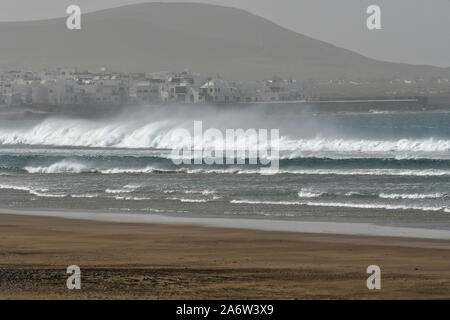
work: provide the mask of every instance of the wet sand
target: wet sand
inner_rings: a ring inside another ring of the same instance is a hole
[[[168,225],[101,222],[30,216],[0,215],[0,299],[262,299],[450,299],[450,241],[400,238],[294,233],[217,228],[188,225]],[[373,264],[381,266],[381,290],[368,290],[366,286],[366,267]],[[82,273],[82,290],[68,290],[66,268],[70,265],[79,265]]]

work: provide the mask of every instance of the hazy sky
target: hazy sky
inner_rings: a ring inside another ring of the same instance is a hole
[[[194,0],[167,0],[157,2],[200,2],[241,8],[269,19],[283,26],[293,30],[313,37],[363,54],[377,59],[418,64],[429,64],[450,68],[450,0]],[[66,7],[71,4],[77,4],[85,12],[128,4],[152,1],[138,0],[0,0],[0,21],[10,21],[40,19],[65,16]],[[383,30],[369,31],[366,27],[366,8],[373,3],[381,6],[382,12],[382,24]]]

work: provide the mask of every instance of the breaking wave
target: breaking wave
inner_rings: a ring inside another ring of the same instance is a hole
[[[24,168],[28,173],[36,174],[37,173],[76,173],[93,173],[98,172],[95,168],[90,168],[84,164],[76,161],[66,160],[61,161],[48,166],[42,166],[36,167],[28,166]]]
[[[314,191],[314,190],[302,188],[298,193],[299,198],[314,198],[321,197],[329,194],[326,194],[328,193]]]
[[[316,138],[312,139],[304,139],[296,141],[286,141],[284,147],[281,147],[281,150],[298,150],[301,152],[335,152],[368,153],[375,153],[420,152],[446,152],[450,151],[450,140],[440,140],[431,138],[427,139],[410,139],[388,140],[370,140],[364,139],[360,140],[354,139],[331,139]],[[294,158],[302,154],[293,153],[289,158]]]
[[[176,173],[199,174],[287,174],[310,175],[348,175],[353,176],[364,175],[383,176],[381,175],[394,176],[446,176],[450,175],[450,170],[436,169],[338,169],[298,169],[294,168],[290,169],[282,169],[274,171],[270,171],[262,168],[248,169],[235,167],[223,168],[210,168],[207,166],[200,168],[181,167],[163,168],[158,168],[151,166],[147,166],[140,168],[128,168],[124,167],[106,168],[102,168],[99,166],[92,166],[82,161],[72,160],[63,160],[47,166],[27,166],[23,168],[29,173],[36,174],[59,174],[64,173],[68,174],[83,173],[122,174]]]
[[[182,202],[187,203],[205,203],[211,201],[207,199],[199,199],[181,198],[173,197],[171,198],[167,198],[167,200],[173,200]]]
[[[310,202],[296,201],[266,201],[244,200],[231,200],[230,203],[234,204],[267,205],[294,206],[302,206],[325,207],[354,208],[359,209],[371,209],[394,210],[411,210],[430,211],[437,212],[441,211],[446,213],[450,213],[450,208],[445,206],[429,206],[407,205],[393,205],[389,204],[367,203],[368,204],[363,203],[359,204],[359,203],[331,202]]]
[[[344,203],[338,202],[332,203],[324,202],[306,202],[301,205],[324,207],[335,207],[350,208],[369,209],[373,209],[396,210],[409,210],[432,211],[440,211],[448,213],[450,212],[450,208],[443,206],[428,206],[406,205],[377,204],[373,203],[369,204]]]
[[[421,194],[390,194],[382,193],[378,196],[381,198],[390,199],[408,199],[412,200],[417,199],[439,199],[446,198],[449,196],[445,193],[441,193]]]
[[[408,194],[406,193],[402,194],[394,193],[379,193],[381,194],[373,193],[368,193],[353,191],[346,192],[345,194],[339,193],[320,192],[309,189],[302,189],[298,194],[298,198],[310,198],[333,197],[343,197],[341,196],[356,198],[376,198],[396,200],[415,200],[438,199],[444,199],[448,198],[448,193],[412,193]]]
[[[25,171],[32,174],[75,174],[88,173],[111,174],[147,174],[170,173],[203,174],[230,174],[247,175],[258,174],[262,175],[279,174],[310,175],[331,175],[354,176],[361,176],[365,175],[372,176],[406,176],[429,177],[450,176],[450,170],[438,169],[341,169],[337,168],[329,169],[298,169],[294,168],[290,169],[270,170],[263,168],[248,169],[241,167],[212,168],[205,166],[200,168],[180,167],[164,168],[149,166],[138,168],[117,167],[113,168],[104,168],[87,164],[82,161],[66,160],[61,161],[47,166],[28,166],[24,167]],[[308,193],[304,193],[306,198]]]
[[[63,193],[49,193],[49,190],[46,188],[40,188],[28,186],[24,186],[10,185],[0,184],[0,189],[12,190],[19,191],[23,191],[35,196],[49,198],[64,198],[68,196],[67,194]]]
[[[118,189],[106,189],[105,192],[111,194],[118,194],[127,193],[131,193],[136,190],[140,188],[140,185],[126,185],[122,188]]]
[[[345,139],[335,132],[322,135],[322,131],[317,128],[327,129],[333,124],[325,123],[313,123],[308,125],[312,120],[304,119],[297,113],[282,121],[275,116],[271,124],[264,119],[272,119],[260,114],[231,111],[222,115],[224,120],[220,121],[217,112],[213,113],[196,110],[190,110],[191,114],[179,115],[180,109],[173,112],[150,109],[145,113],[126,116],[105,120],[94,120],[51,118],[30,124],[14,126],[1,126],[0,131],[0,145],[33,145],[100,148],[136,148],[174,149],[184,147],[184,142],[171,136],[176,129],[185,129],[193,133],[193,120],[204,119],[206,131],[207,127],[219,128],[225,136],[225,130],[231,123],[238,128],[250,125],[257,129],[276,128],[281,126],[279,141],[280,150],[290,152],[287,158],[303,157],[303,153],[315,153],[328,152],[364,154],[369,153],[399,153],[408,155],[410,153],[448,153],[450,149],[450,140],[446,138],[431,137],[421,138],[388,138],[378,139],[358,138],[359,134],[354,137],[345,136]],[[221,148],[222,139],[204,141],[204,148]],[[297,120],[302,122],[302,128],[297,131],[288,128],[295,127],[296,117],[301,117]],[[246,148],[245,141],[242,139],[236,143],[237,148]]]

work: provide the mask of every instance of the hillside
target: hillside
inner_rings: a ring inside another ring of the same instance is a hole
[[[122,71],[149,71],[189,69],[212,75],[221,74],[224,78],[243,80],[268,78],[275,74],[300,80],[312,78],[329,79],[334,78],[386,78],[401,77],[406,78],[442,76],[450,77],[450,70],[426,66],[417,66],[376,61],[353,52],[308,37],[283,28],[265,19],[238,9],[201,4],[176,4],[148,3],[115,8],[82,15],[82,31],[68,31],[65,26],[65,18],[41,21],[0,23],[0,69],[23,68],[37,69],[70,66],[98,69],[103,66]]]

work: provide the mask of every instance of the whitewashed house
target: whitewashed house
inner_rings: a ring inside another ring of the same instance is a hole
[[[294,80],[286,80],[279,77],[274,77],[270,80],[266,81],[264,88],[258,95],[260,101],[286,101],[303,100],[305,97],[303,88]]]
[[[240,91],[237,85],[231,82],[220,79],[214,79],[207,81],[204,85],[200,87],[199,97],[199,101],[207,103],[223,103],[240,102]]]
[[[156,83],[150,80],[140,81],[135,82],[131,85],[129,94],[133,101],[138,104],[144,104],[153,102],[157,102],[161,101],[161,97],[162,83]]]
[[[164,85],[161,88],[161,101],[165,102],[180,103],[187,103],[187,104],[199,102],[199,90],[200,86],[204,83],[204,78],[197,74],[194,74],[187,71],[177,74],[175,74],[168,78]]]
[[[125,88],[123,84],[120,80],[101,80],[95,84],[94,103],[99,104],[121,105],[125,102],[126,96],[126,92]]]

